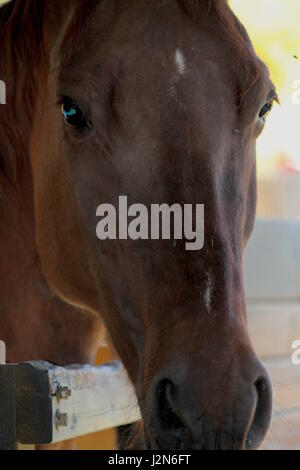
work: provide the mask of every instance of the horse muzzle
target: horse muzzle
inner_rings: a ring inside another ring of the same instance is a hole
[[[197,374],[196,364],[173,364],[154,378],[147,394],[144,413],[146,444],[149,449],[176,450],[228,450],[257,449],[261,444],[266,434],[270,424],[272,409],[272,388],[268,374],[256,358],[253,364],[243,368],[243,372],[226,372],[215,374],[213,383],[209,377],[209,371]]]

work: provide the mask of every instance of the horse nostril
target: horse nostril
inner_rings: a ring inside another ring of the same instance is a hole
[[[174,396],[175,394],[175,386],[170,380],[166,379],[160,382],[157,388],[157,395],[158,415],[161,431],[168,431],[172,438],[176,440],[179,443],[187,442],[186,441],[188,437],[188,432],[184,424],[181,420],[176,409],[176,405]]]
[[[267,376],[261,376],[255,381],[254,386],[256,391],[257,399],[256,403],[256,407],[253,420],[249,431],[246,440],[246,448],[248,449],[257,448],[264,436],[269,426],[271,418],[272,404],[272,395],[271,386]]]
[[[146,418],[149,424],[144,428],[148,435],[151,449],[171,450],[238,449],[257,449],[261,444],[269,427],[272,408],[272,388],[268,374],[261,366],[251,370],[252,374],[248,381],[236,382],[228,394],[224,396],[224,402],[217,408],[215,397],[210,400],[205,400],[204,393],[210,391],[197,386],[188,380],[179,381],[177,376],[174,380],[165,377],[154,380],[147,396]]]
[[[163,380],[158,384],[157,392],[158,412],[161,426],[165,429],[172,429],[177,428],[181,426],[181,422],[177,416],[176,412],[172,405],[172,394],[174,389],[174,385],[171,381],[167,380]]]
[[[266,391],[267,387],[267,383],[264,377],[260,377],[259,380],[258,378],[254,384],[255,387],[257,392],[257,397],[258,401],[260,401]]]

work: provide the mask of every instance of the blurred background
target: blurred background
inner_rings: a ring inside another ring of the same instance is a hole
[[[300,91],[300,2],[296,0],[230,0],[231,6],[248,30],[258,55],[265,61],[270,70],[272,79],[278,89],[281,105],[275,105],[273,110],[267,121],[266,129],[258,141],[257,151],[258,171],[258,218],[255,231],[247,250],[245,260],[245,279],[250,333],[256,350],[263,360],[272,377],[274,389],[274,403],[273,424],[264,445],[264,449],[300,449],[300,365],[293,364],[291,359],[293,342],[300,339]]]
[[[270,70],[272,79],[278,89],[281,106],[276,105],[268,119],[266,129],[258,141],[258,165],[259,187],[258,215],[269,217],[279,216],[285,218],[300,216],[300,91],[297,98],[295,87],[300,88],[300,2],[296,0],[252,0],[248,2],[244,0],[230,0],[231,6],[248,31],[258,54],[267,64]]]
[[[247,250],[245,262],[245,275],[250,333],[256,350],[262,358],[271,374],[274,386],[274,403],[275,407],[272,427],[264,445],[264,449],[300,449],[300,365],[294,365],[291,358],[293,341],[300,339],[300,80],[300,0],[229,0],[232,8],[248,30],[258,54],[269,66],[272,79],[278,89],[281,105],[276,105],[268,119],[266,128],[258,142],[258,219],[254,235]],[[77,441],[79,449],[110,449],[115,447],[115,431],[110,431],[87,436]],[[98,362],[102,363],[111,359],[112,355],[108,348],[103,347],[99,352]]]

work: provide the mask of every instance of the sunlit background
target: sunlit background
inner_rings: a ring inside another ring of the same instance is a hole
[[[258,55],[267,63],[271,73],[271,77],[277,88],[281,102],[280,106],[276,105],[268,119],[266,128],[258,143],[259,204],[258,209],[259,215],[271,217],[275,216],[284,217],[300,216],[300,92],[296,95],[295,86],[300,90],[300,4],[299,0],[230,0],[232,8],[248,30]]]
[[[259,168],[259,175],[267,174],[271,172],[300,170],[300,136],[299,105],[293,104],[292,98],[294,91],[293,86],[300,77],[300,2],[296,0],[231,0],[232,7],[238,16],[246,26],[254,43],[257,53],[269,66],[272,78],[279,92],[281,106],[276,106],[269,118],[266,129],[258,144]]]
[[[255,349],[263,360],[271,375],[274,389],[274,408],[272,426],[264,445],[264,449],[300,449],[300,366],[293,365],[291,360],[292,342],[300,338],[300,128],[300,0],[230,0],[231,6],[250,34],[257,53],[269,67],[272,79],[277,88],[281,105],[276,105],[268,118],[265,130],[259,139],[257,148],[258,176],[258,220],[256,229],[248,247],[245,265],[245,274],[248,316],[250,333]]]

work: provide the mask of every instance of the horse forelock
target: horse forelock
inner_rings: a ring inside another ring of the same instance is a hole
[[[254,51],[251,42],[245,29],[234,14],[229,5],[227,0],[176,0],[187,14],[201,27],[209,16],[213,18],[221,32],[227,40],[231,42],[238,54],[237,67],[239,68],[238,75],[244,77],[241,82],[240,97],[240,103],[243,99],[259,79],[261,75],[261,64]],[[102,0],[85,0],[85,2],[79,2],[78,7],[70,24],[61,47],[61,53],[62,63],[68,63],[78,52],[82,47],[83,43],[83,39],[88,22],[97,6]],[[115,5],[116,15],[118,12],[118,0],[110,1],[113,9]]]

